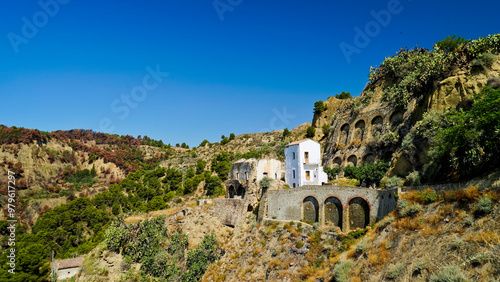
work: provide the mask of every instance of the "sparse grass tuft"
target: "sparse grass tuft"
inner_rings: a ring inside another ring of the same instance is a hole
[[[351,270],[353,266],[353,261],[351,260],[346,260],[348,261],[343,261],[338,263],[335,267],[334,272],[334,276],[337,282],[348,282],[349,280],[349,275]]]
[[[453,241],[451,245],[451,249],[458,249],[466,244],[465,243],[462,239],[457,239]]]
[[[438,273],[430,276],[430,281],[433,282],[462,282],[469,281],[469,279],[465,272],[457,266],[456,265],[452,265],[446,267]]]
[[[404,217],[413,216],[424,209],[422,207],[420,204],[411,202],[407,200],[400,200],[397,207],[400,217]]]
[[[396,279],[400,277],[404,272],[406,268],[406,267],[403,263],[399,263],[394,266],[388,269],[387,278],[390,279]]]

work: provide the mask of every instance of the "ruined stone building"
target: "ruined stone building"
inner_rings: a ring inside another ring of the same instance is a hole
[[[214,210],[219,216],[224,224],[231,226],[236,226],[246,216],[246,212],[253,212],[259,206],[260,217],[262,218],[267,208],[267,190],[263,190],[259,185],[260,180],[266,177],[273,179],[272,185],[277,185],[285,175],[284,165],[281,161],[274,159],[262,159],[258,160],[253,158],[251,159],[241,159],[233,163],[226,185],[226,199],[215,199],[214,206]]]
[[[285,181],[290,187],[294,188],[306,185],[320,185],[328,182],[328,178],[322,167],[321,150],[320,144],[310,139],[303,139],[305,140],[296,141],[289,144],[285,147],[285,154],[286,174]]]

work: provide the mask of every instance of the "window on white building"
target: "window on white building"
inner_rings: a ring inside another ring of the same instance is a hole
[[[293,169],[293,177],[295,180],[296,176],[295,169]]]
[[[305,152],[304,156],[305,158],[305,163],[309,163],[309,152]]]
[[[293,188],[296,188],[296,183],[293,183]]]
[[[310,171],[306,171],[306,180],[310,181]]]
[[[295,152],[292,153],[293,159],[295,159]]]

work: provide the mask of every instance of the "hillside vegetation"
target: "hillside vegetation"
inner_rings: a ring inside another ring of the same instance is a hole
[[[500,65],[497,59],[500,48],[500,34],[476,40],[467,40],[451,37],[437,43],[434,49],[403,49],[370,71],[370,81],[360,97],[352,97],[347,91],[315,103],[313,122],[295,128],[263,133],[222,136],[220,142],[212,143],[206,140],[193,149],[184,143],[173,145],[146,137],[119,136],[85,130],[42,132],[34,129],[0,126],[0,173],[14,172],[16,181],[16,276],[7,272],[7,255],[9,251],[8,210],[0,214],[1,258],[0,281],[45,281],[49,279],[51,251],[59,259],[85,256],[84,268],[75,281],[147,281],[170,280],[180,281],[261,280],[290,281],[386,281],[446,281],[495,280],[500,274],[500,218],[498,173],[500,146]],[[257,221],[255,210],[246,212],[244,224],[233,228],[224,226],[212,211],[210,205],[198,206],[196,199],[222,197],[232,163],[242,158],[284,158],[284,147],[289,143],[306,137],[318,140],[325,148],[323,163],[331,180],[342,174],[351,179],[340,178],[334,182],[386,187],[489,177],[496,178],[484,189],[472,186],[465,190],[449,191],[419,190],[400,194],[397,210],[380,222],[365,229],[342,233],[339,229],[301,222]],[[399,125],[367,142],[355,138],[349,143],[333,142],[334,133],[347,121],[356,121],[358,116],[375,111],[397,112]],[[355,165],[332,167],[333,158],[337,152],[362,153],[380,153],[376,162],[363,159]],[[7,203],[7,177],[0,177],[0,201]]]

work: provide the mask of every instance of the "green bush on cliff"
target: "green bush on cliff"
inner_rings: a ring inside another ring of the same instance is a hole
[[[370,68],[369,79],[372,84],[382,78],[392,81],[392,85],[388,87],[384,90],[383,101],[398,107],[405,109],[410,101],[414,99],[420,100],[425,92],[431,87],[433,82],[445,77],[455,66],[462,66],[467,65],[474,59],[476,59],[476,63],[487,66],[492,64],[492,61],[496,59],[488,53],[495,54],[500,52],[500,33],[476,40],[464,41],[463,38],[450,37],[435,44],[437,50],[430,50],[423,48],[415,48],[410,50],[403,48],[394,55],[385,59],[379,67],[375,68]]]
[[[441,50],[447,52],[451,52],[455,51],[458,47],[462,45],[466,42],[465,38],[459,37],[455,35],[450,36],[452,37],[448,36],[444,39],[435,43],[434,45],[434,49],[439,50]]]
[[[307,128],[306,133],[306,137],[309,138],[313,138],[315,136],[316,128],[312,126],[311,126]]]
[[[344,167],[344,174],[346,178],[356,179],[368,186],[374,185],[377,186],[380,184],[380,181],[387,171],[389,167],[389,163],[380,161],[373,163],[369,163],[363,162],[359,167],[355,167],[351,166]]]
[[[429,162],[424,166],[423,173],[425,180],[454,179],[465,178],[483,174],[492,170],[500,166],[500,158],[497,157],[500,153],[500,130],[500,89],[493,89],[489,87],[485,87],[482,92],[476,95],[473,99],[473,105],[469,111],[447,111],[442,117],[441,126],[436,130],[435,134],[431,139],[432,146],[428,154]]]
[[[327,108],[327,106],[323,101],[319,100],[321,101],[316,101],[314,104],[314,114],[319,114],[326,110]]]

